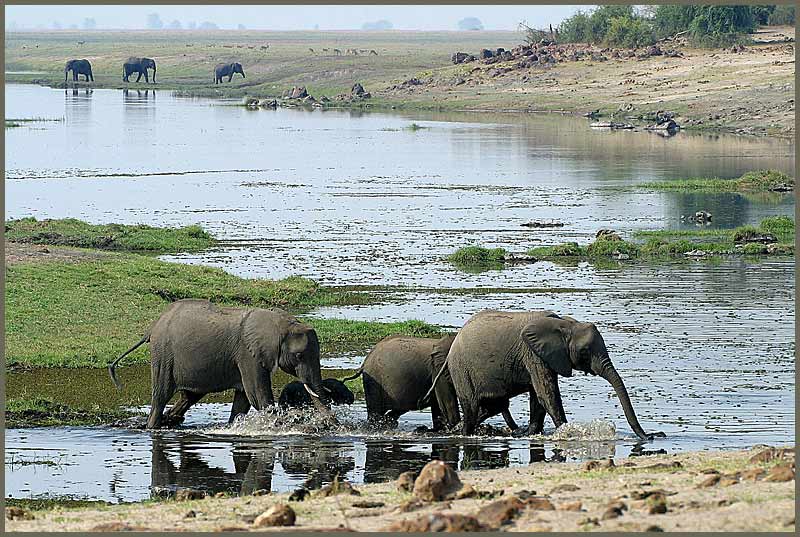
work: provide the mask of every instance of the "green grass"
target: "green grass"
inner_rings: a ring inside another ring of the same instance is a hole
[[[506,250],[502,248],[489,249],[478,246],[469,246],[461,248],[446,258],[450,263],[460,266],[487,266],[502,265],[506,254]]]
[[[8,507],[13,506],[22,508],[28,511],[43,511],[57,509],[71,509],[100,508],[112,505],[108,502],[100,500],[87,500],[56,496],[57,497],[39,498],[5,498],[5,505]]]
[[[115,409],[116,410],[95,408],[91,409],[78,409],[40,397],[32,398],[9,398],[6,402],[6,410],[5,415],[6,427],[23,427],[65,425],[72,425],[77,426],[105,424],[131,417],[132,414],[123,410]]]
[[[73,218],[40,220],[31,217],[15,220],[10,220],[5,222],[5,239],[14,242],[67,246],[108,250],[160,252],[185,252],[202,250],[217,244],[216,240],[199,226],[195,225],[178,228],[159,228],[143,225],[131,225],[115,224],[93,225]]]
[[[794,189],[795,180],[786,174],[775,170],[760,170],[748,172],[736,179],[704,178],[696,178],[679,180],[644,183],[640,187],[654,190],[688,192],[692,191],[713,192],[769,192],[779,190]]]
[[[538,247],[528,250],[528,254],[541,259],[556,259],[563,258],[596,260],[615,257],[619,254],[624,254],[633,259],[653,259],[680,256],[688,252],[698,250],[711,255],[728,254],[751,255],[794,255],[794,220],[786,216],[777,216],[764,219],[759,226],[743,226],[728,230],[667,230],[637,231],[633,233],[633,237],[644,242],[598,239],[586,246],[581,246],[574,242]],[[770,246],[758,243],[748,243],[738,248],[737,244],[745,239],[767,233],[774,235],[777,240],[777,244]]]

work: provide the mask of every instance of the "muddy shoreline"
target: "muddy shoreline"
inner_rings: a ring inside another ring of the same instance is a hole
[[[458,472],[463,487],[450,500],[426,502],[417,500],[413,493],[399,490],[396,482],[360,485],[352,495],[348,486],[338,487],[343,493],[327,495],[315,490],[302,502],[286,494],[258,494],[238,497],[217,497],[76,508],[53,507],[37,511],[25,506],[6,508],[7,531],[117,531],[121,530],[206,531],[273,529],[374,531],[406,528],[421,524],[462,522],[472,516],[487,529],[517,531],[794,531],[794,449],[775,449],[757,446],[749,450],[722,452],[687,452],[676,455],[660,455],[618,459],[612,463],[597,461],[582,464],[538,462],[524,467]],[[257,527],[255,519],[276,504],[288,505],[297,517],[293,527]],[[179,496],[190,499],[191,492]]]

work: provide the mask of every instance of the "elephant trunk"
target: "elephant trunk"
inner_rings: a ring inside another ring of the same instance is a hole
[[[323,385],[319,367],[307,367],[299,364],[296,369],[297,376],[303,384],[305,389],[311,397],[313,405],[321,412],[329,418],[335,420],[335,418],[330,408],[330,402],[329,391]]]
[[[598,360],[592,367],[594,373],[608,381],[612,385],[623,408],[627,421],[637,436],[644,440],[650,439],[639,423],[634,411],[626,388],[619,374],[611,362],[607,355]]]

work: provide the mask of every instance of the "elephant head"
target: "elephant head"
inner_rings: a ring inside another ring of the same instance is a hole
[[[235,62],[230,65],[231,70],[231,74],[239,73],[242,74],[243,78],[246,78],[245,74],[242,67],[241,63]]]
[[[635,433],[642,439],[651,439],[654,435],[648,435],[640,425],[633,409],[626,387],[611,361],[603,338],[594,324],[579,322],[574,319],[551,314],[535,320],[523,328],[521,336],[534,353],[544,360],[547,366],[561,376],[570,377],[573,369],[602,377],[609,382],[616,392],[624,411],[627,420]]]
[[[153,69],[153,83],[157,82],[156,81],[156,64],[154,60],[149,58],[141,58],[141,68],[144,70],[149,69]]]
[[[68,74],[69,72],[72,68],[73,62],[76,60],[70,60],[66,62],[66,63],[64,71],[65,75],[65,83],[67,80]]]

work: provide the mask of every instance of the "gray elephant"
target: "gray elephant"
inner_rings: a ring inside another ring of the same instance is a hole
[[[108,366],[112,379],[119,389],[115,369],[120,360],[144,343],[151,342],[152,404],[147,426],[151,428],[182,421],[186,411],[206,394],[235,389],[229,423],[239,414],[246,414],[251,405],[259,411],[274,405],[271,376],[278,368],[300,379],[317,407],[331,417],[328,398],[322,384],[317,335],[313,328],[300,322],[282,309],[270,309],[219,307],[206,300],[186,299],[177,301],[169,306],[140,341]],[[179,401],[164,415],[164,408],[176,391],[182,392]]]
[[[313,401],[302,383],[298,381],[294,381],[289,383],[284,387],[279,396],[278,401],[279,406],[284,407],[299,407],[312,405]],[[354,395],[346,385],[338,379],[329,378],[322,381],[323,388],[331,399],[331,403],[336,405],[353,404],[355,399]]]
[[[406,412],[423,408],[428,398],[422,398],[429,389],[435,392],[435,397],[430,399],[433,429],[438,430],[456,425],[460,419],[456,394],[444,367],[450,347],[455,338],[455,334],[448,334],[441,338],[420,338],[398,335],[386,337],[377,344],[368,355],[357,373],[342,380],[350,380],[362,375],[369,422],[378,422],[387,418],[394,421]],[[433,376],[440,369],[446,373],[434,390],[432,386]]]
[[[130,57],[123,65],[123,82],[129,82],[129,76],[134,73],[139,73],[136,82],[140,81],[143,75],[146,83],[149,83],[148,69],[153,69],[153,78],[152,82],[156,84],[156,64],[154,60],[149,58]]]
[[[569,317],[561,317],[550,311],[524,312],[507,312],[488,310],[473,315],[462,328],[452,345],[445,364],[451,376],[463,414],[462,434],[472,435],[479,423],[506,408],[510,398],[525,392],[530,393],[530,422],[528,431],[531,435],[542,432],[545,414],[550,414],[556,427],[567,422],[558,386],[557,375],[569,377],[574,369],[604,378],[612,385],[634,432],[642,439],[651,439],[654,435],[645,433],[636,417],[624,383],[611,362],[604,340],[594,324],[579,322]]]
[[[232,78],[235,73],[240,73],[244,79],[246,77],[241,63],[235,62],[234,63],[224,64],[219,64],[215,66],[215,84],[222,83],[222,78],[226,76],[228,77],[228,82],[231,82]]]
[[[84,75],[87,82],[90,80],[94,82],[91,65],[89,61],[85,59],[74,59],[66,62],[64,71],[65,73],[65,81],[66,83],[69,71],[72,71],[73,81],[78,82],[78,75]]]

